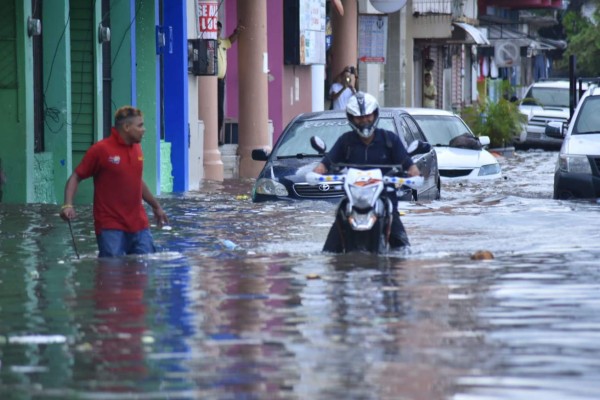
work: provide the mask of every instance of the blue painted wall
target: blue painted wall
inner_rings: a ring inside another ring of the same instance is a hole
[[[188,103],[187,52],[187,17],[185,0],[167,0],[163,2],[164,19],[163,27],[166,39],[166,45],[164,49],[164,66],[165,136],[165,140],[171,143],[171,154],[172,172],[174,180],[173,185],[173,192],[183,192],[188,190],[189,184],[188,180],[189,150]]]

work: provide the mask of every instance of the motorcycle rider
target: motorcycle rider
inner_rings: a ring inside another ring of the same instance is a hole
[[[363,165],[401,165],[408,176],[416,176],[421,175],[419,169],[413,162],[399,136],[392,132],[377,127],[379,116],[379,105],[374,96],[363,92],[358,92],[349,99],[346,109],[346,114],[352,130],[341,135],[336,142],[313,171],[320,174],[326,174],[331,166],[339,163]],[[390,248],[397,249],[411,245],[398,213],[396,191],[388,193],[393,205],[393,212],[391,232],[389,240]],[[344,251],[343,240],[340,236],[341,227],[335,226],[340,223],[337,218],[330,230],[324,246],[323,251],[340,253]]]

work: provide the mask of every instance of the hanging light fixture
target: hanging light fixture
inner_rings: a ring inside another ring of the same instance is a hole
[[[384,13],[393,13],[399,11],[406,4],[406,0],[370,0],[373,7],[378,11]]]

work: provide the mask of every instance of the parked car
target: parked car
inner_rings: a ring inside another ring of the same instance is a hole
[[[476,137],[460,117],[448,111],[435,109],[421,108],[410,108],[406,110],[415,118],[427,140],[434,148],[437,154],[438,166],[442,180],[469,180],[496,179],[501,177],[501,167],[496,158],[483,147],[490,143],[489,136]]]
[[[563,123],[550,123],[546,128],[546,135],[563,140],[559,154],[554,177],[554,191],[553,198],[558,199],[600,199],[600,87],[593,83],[580,99],[569,124]]]
[[[266,162],[255,183],[252,192],[252,198],[254,202],[274,200],[298,200],[305,199],[338,201],[343,195],[343,182],[335,182],[318,186],[310,185],[305,180],[306,173],[314,169],[323,156],[313,149],[310,142],[311,136],[318,136],[324,140],[327,148],[331,148],[340,136],[351,129],[344,111],[334,110],[301,114],[295,117],[286,127],[269,154],[263,149],[253,149],[252,159]],[[416,154],[412,158],[419,168],[424,179],[424,184],[416,191],[404,191],[398,195],[401,200],[431,200],[440,198],[440,179],[435,151],[431,149],[424,154]],[[426,142],[425,137],[415,121],[403,108],[380,108],[378,127],[400,134],[400,138],[406,147],[415,140]]]
[[[546,80],[534,83],[528,89],[525,96],[520,103],[519,109],[521,113],[527,115],[528,121],[526,129],[517,140],[515,144],[527,147],[542,147],[552,149],[559,149],[562,143],[562,138],[550,137],[545,134],[545,128],[547,124],[551,122],[560,123],[566,123],[570,117],[570,107],[569,103],[570,97],[569,89],[570,85],[568,80]]]

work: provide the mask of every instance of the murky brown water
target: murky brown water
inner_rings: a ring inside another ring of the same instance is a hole
[[[81,218],[72,224],[81,259],[76,259],[68,227],[58,218],[56,205],[0,205],[0,399],[56,398],[61,399],[459,399],[594,399],[600,397],[600,300],[598,204],[586,202],[564,202],[551,200],[555,152],[519,152],[514,158],[502,160],[506,180],[476,184],[444,184],[441,201],[403,205],[405,223],[413,246],[411,255],[379,257],[361,254],[336,256],[320,253],[335,205],[320,202],[253,204],[247,197],[252,183],[241,181],[205,184],[200,192],[161,199],[172,220],[172,230],[153,231],[161,253],[148,257],[122,259],[110,263],[97,260],[90,206],[80,208]],[[477,250],[489,250],[497,257],[490,261],[473,261],[469,256]]]

